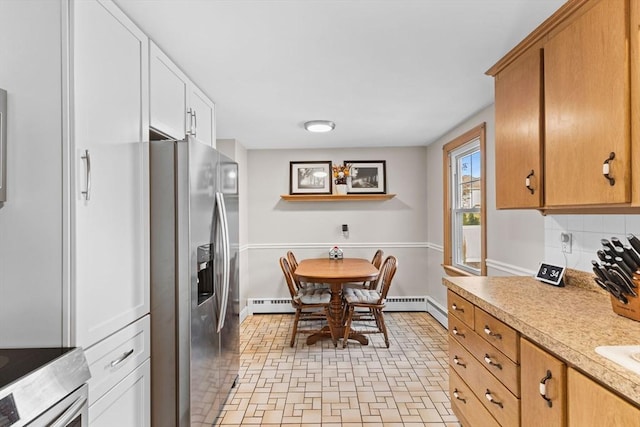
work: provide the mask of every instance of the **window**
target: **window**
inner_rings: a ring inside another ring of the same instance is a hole
[[[448,143],[443,147],[444,195],[444,261],[443,266],[448,275],[486,275],[485,259],[486,247],[485,183],[484,175],[485,149],[485,123],[477,127]]]

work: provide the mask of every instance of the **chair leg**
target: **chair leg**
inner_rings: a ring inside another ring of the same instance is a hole
[[[327,321],[329,328],[331,336],[332,341],[334,345],[334,347],[337,347],[337,343],[336,332],[334,329],[333,321],[331,317],[329,305],[325,307],[325,312],[327,317]]]
[[[387,332],[386,326],[384,320],[384,316],[382,310],[377,309],[374,311],[378,314],[376,315],[377,323],[379,323],[379,328],[383,334],[384,336],[385,344],[388,349],[390,345],[388,337]]]
[[[293,347],[295,342],[295,338],[297,333],[298,323],[300,318],[301,310],[302,309],[298,308],[296,310],[293,327],[292,331],[292,335],[290,343],[290,347]]]
[[[350,333],[350,329],[354,312],[355,308],[354,306],[348,306],[348,311],[347,318],[345,322],[344,329],[343,344],[343,348],[345,348],[347,344],[348,338]]]

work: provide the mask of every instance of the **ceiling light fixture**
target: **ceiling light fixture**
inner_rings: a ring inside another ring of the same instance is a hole
[[[327,132],[332,131],[335,127],[335,123],[331,121],[325,120],[315,120],[309,121],[304,123],[305,129],[310,132]]]

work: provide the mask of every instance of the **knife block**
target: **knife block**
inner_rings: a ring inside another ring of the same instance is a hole
[[[619,315],[638,321],[640,321],[640,297],[634,297],[626,294],[628,300],[628,304],[624,304],[617,299],[613,295],[610,295],[613,311]]]

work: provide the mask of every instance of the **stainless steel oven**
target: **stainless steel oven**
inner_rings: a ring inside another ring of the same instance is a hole
[[[86,383],[91,376],[82,348],[32,348],[30,349],[0,349],[0,427],[88,427],[88,387]]]

